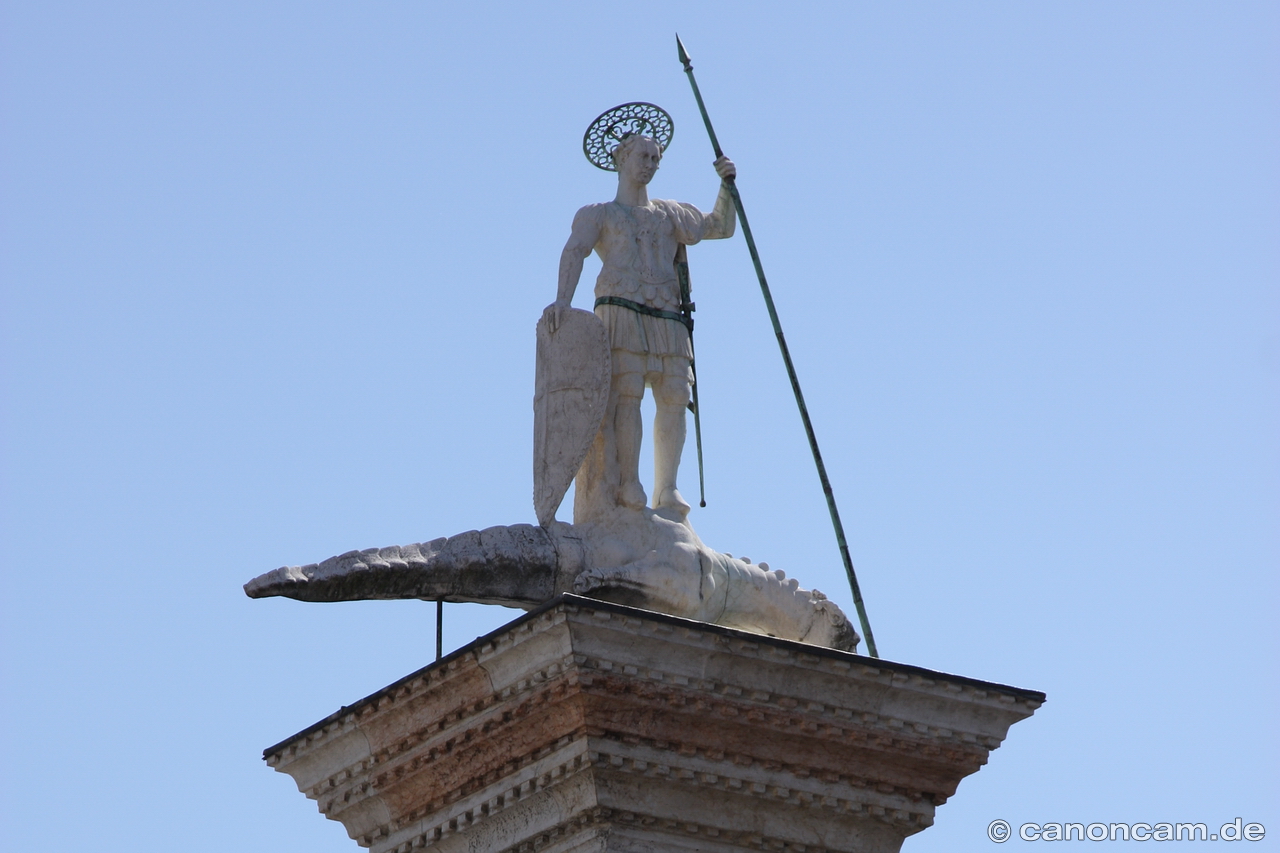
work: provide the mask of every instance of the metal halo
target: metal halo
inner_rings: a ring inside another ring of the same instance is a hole
[[[638,134],[654,139],[662,152],[669,145],[674,133],[674,123],[670,115],[660,107],[646,102],[631,102],[614,107],[604,112],[593,121],[584,135],[583,148],[586,157],[594,166],[607,171],[616,171],[617,167],[612,158],[612,153],[625,137]]]

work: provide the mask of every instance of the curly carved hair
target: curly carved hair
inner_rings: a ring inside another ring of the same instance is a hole
[[[620,143],[615,147],[611,153],[611,157],[616,167],[620,168],[625,160],[630,154],[632,150],[639,141],[643,140],[651,142],[659,148],[659,158],[662,154],[662,148],[654,139],[637,133],[632,133],[624,136]]]

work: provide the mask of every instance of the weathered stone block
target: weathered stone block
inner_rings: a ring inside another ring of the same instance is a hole
[[[1043,694],[572,596],[563,596],[264,751],[269,765],[291,776],[327,817],[341,821],[353,839],[379,853],[432,849],[444,853],[691,850],[708,851],[898,851],[905,837],[926,828],[962,778],[978,770],[1014,722],[1029,716],[1044,702]]]

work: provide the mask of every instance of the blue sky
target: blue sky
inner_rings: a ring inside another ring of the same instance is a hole
[[[345,832],[260,760],[260,750],[431,660],[434,606],[415,602],[318,605],[245,599],[239,586],[258,573],[358,548],[420,541],[495,524],[530,522],[533,324],[554,295],[558,255],[578,206],[612,197],[614,180],[581,157],[581,134],[598,112],[628,100],[656,101],[674,114],[677,134],[650,192],[710,207],[716,188],[711,152],[675,54],[673,32],[683,35],[749,212],[844,519],[883,657],[1047,692],[1049,699],[903,850],[985,850],[988,821],[1261,821],[1279,838],[1276,672],[1280,487],[1280,8],[1271,3],[690,4],[436,4],[418,3],[4,3],[0,40],[0,380],[2,392],[4,847],[160,849],[351,851]],[[739,238],[692,250],[709,505],[691,518],[708,545],[772,564],[852,608],[810,456],[744,245]],[[444,637],[452,649],[516,616],[498,607],[448,606]]]

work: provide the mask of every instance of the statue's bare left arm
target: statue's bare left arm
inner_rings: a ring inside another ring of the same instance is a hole
[[[736,178],[736,165],[727,157],[723,155],[713,163],[722,181],[714,207],[708,218],[704,239],[720,239],[732,237],[736,229],[736,209],[727,183]]]

